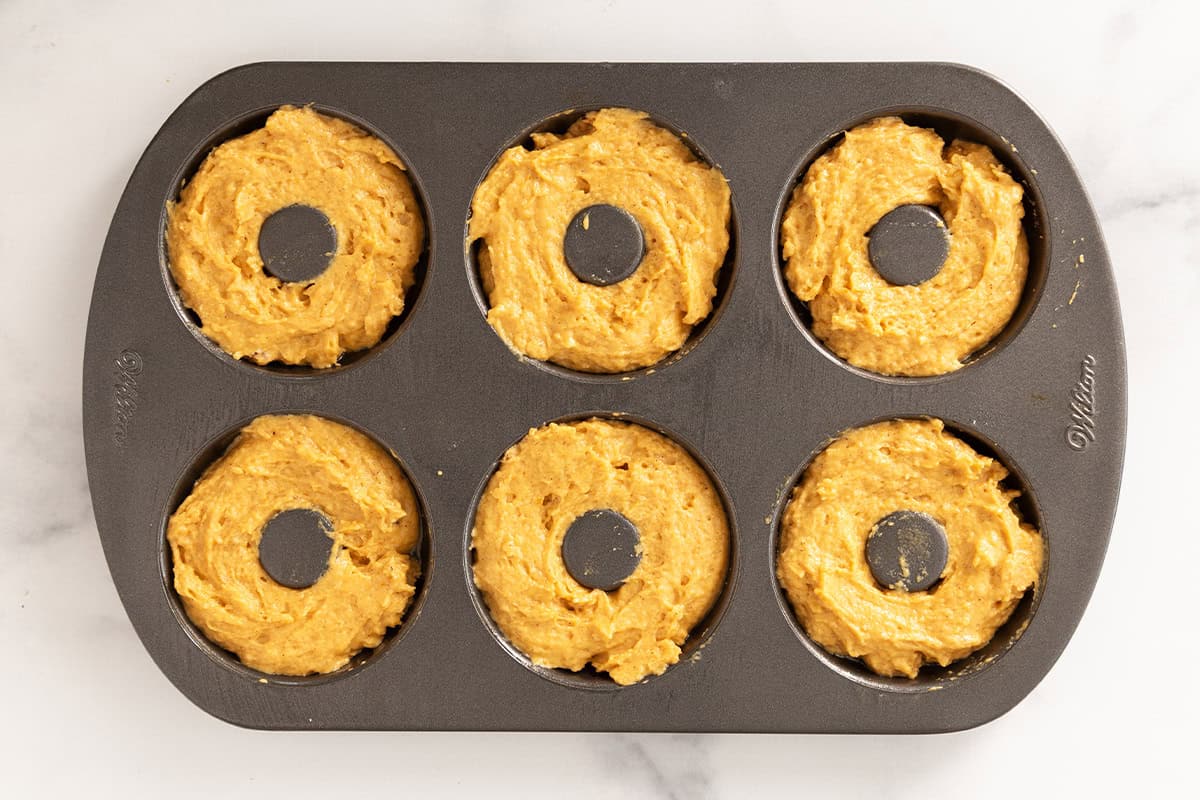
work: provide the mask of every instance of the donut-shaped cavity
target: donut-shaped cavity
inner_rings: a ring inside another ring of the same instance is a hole
[[[343,354],[375,346],[401,311],[424,246],[425,225],[419,203],[400,159],[383,141],[348,122],[304,107],[283,106],[270,115],[263,127],[214,147],[168,209],[166,235],[168,265],[183,304],[198,317],[201,332],[231,356],[260,364],[279,363],[324,368],[336,365]],[[288,281],[272,273],[260,252],[260,232],[272,214],[297,207],[313,208],[328,220],[335,244],[326,268],[314,277]]]
[[[258,417],[245,426],[223,455],[206,469],[166,524],[175,591],[190,621],[211,641],[237,655],[245,666],[267,673],[296,676],[331,672],[345,666],[358,651],[378,646],[389,628],[399,625],[412,600],[422,565],[414,554],[420,539],[420,510],[412,487],[394,457],[364,434],[345,425],[314,416],[282,415]],[[290,588],[274,581],[259,561],[262,532],[277,516],[300,509],[309,509],[327,520],[331,545],[326,569],[308,588]]]
[[[516,145],[501,155],[474,194],[468,237],[475,243],[481,282],[489,303],[488,322],[511,348],[526,356],[583,372],[618,373],[651,366],[682,347],[694,328],[711,314],[720,271],[730,244],[731,201],[728,185],[719,170],[699,159],[677,135],[651,121],[646,113],[624,109],[604,109],[584,114],[563,133],[532,133],[532,150]],[[640,261],[628,276],[614,282],[581,279],[564,255],[564,240],[573,221],[586,230],[585,208],[609,206],[625,212],[637,222],[645,248]]]
[[[812,640],[835,655],[861,659],[876,675],[915,677],[925,663],[946,666],[986,646],[1041,575],[1045,547],[1040,533],[1022,519],[1013,506],[1020,494],[1002,485],[1009,473],[999,462],[979,453],[933,418],[884,421],[846,432],[815,457],[800,480],[782,516],[776,574],[804,631]],[[908,592],[900,580],[894,586],[881,586],[868,560],[868,540],[880,525],[895,519],[897,511],[927,517],[943,531],[947,547],[943,569],[929,589]]]
[[[781,224],[781,243],[788,286],[798,299],[808,303],[814,334],[847,363],[885,375],[928,376],[952,372],[1004,330],[1020,304],[1029,266],[1029,248],[1024,228],[1023,189],[987,146],[957,139],[947,145],[934,130],[910,125],[895,117],[881,117],[849,130],[841,142],[813,162],[794,192]],[[949,252],[936,275],[911,285],[890,283],[872,264],[869,242],[874,227],[890,213],[908,204],[936,208],[949,231]]]
[[[484,489],[476,511],[471,539],[474,555],[473,576],[490,616],[505,638],[536,665],[578,671],[590,665],[624,686],[661,673],[678,660],[691,631],[707,616],[725,585],[731,547],[729,526],[720,494],[702,466],[679,444],[641,425],[595,418],[571,423],[553,423],[534,430],[507,451]],[[616,589],[589,588],[575,579],[563,561],[563,541],[575,521],[599,509],[620,516],[637,528],[640,559]]]

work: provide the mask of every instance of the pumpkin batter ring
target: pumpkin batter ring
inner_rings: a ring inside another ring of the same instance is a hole
[[[275,361],[323,368],[335,365],[344,353],[371,347],[380,341],[392,319],[401,313],[424,244],[424,220],[400,158],[382,141],[349,123],[304,107],[283,106],[269,117],[264,127],[215,147],[180,193],[179,201],[168,205],[167,240],[169,267],[183,302],[200,320],[201,332],[234,357],[265,364]],[[337,245],[326,270],[312,281],[285,282],[265,272],[257,241],[264,222],[272,214],[291,205],[311,206],[324,214],[336,232]]]
[[[504,152],[479,186],[473,198],[468,241],[480,241],[477,257],[482,285],[489,301],[488,323],[513,350],[528,357],[587,372],[614,373],[649,367],[683,346],[693,328],[710,314],[730,239],[731,202],[728,185],[719,170],[699,160],[677,135],[651,122],[645,113],[626,109],[605,109],[584,115],[563,134],[535,133],[532,151],[518,145]],[[630,276],[609,285],[594,285],[580,279],[569,267],[563,252],[563,239],[574,217],[594,205],[611,205],[630,214],[640,226],[646,248],[640,263]]]
[[[553,423],[534,430],[506,452],[480,499],[473,528],[474,580],[499,631],[537,665],[577,671],[590,664],[623,686],[660,673],[677,661],[691,630],[707,615],[725,584],[731,538],[722,500],[707,473],[679,444],[641,425],[598,419],[569,423]],[[561,553],[566,531],[578,517],[596,509],[611,509],[633,523],[640,535],[641,560],[619,588],[610,591],[582,586],[570,575]]]
[[[207,638],[238,656],[245,665],[267,673],[297,675],[331,672],[345,665],[359,650],[379,646],[388,628],[399,624],[414,594],[421,567],[412,553],[420,537],[420,515],[413,489],[394,457],[361,432],[317,416],[260,416],[243,428],[223,456],[208,467],[167,523],[167,538],[171,549],[175,589],[189,618]],[[332,547],[326,572],[307,589],[288,588],[272,580],[257,558],[262,527],[278,513],[299,508],[316,510],[331,522]]]
[[[849,364],[886,375],[929,376],[954,371],[1002,331],[1015,313],[1026,281],[1030,254],[1023,226],[1023,190],[985,145],[955,140],[948,148],[934,131],[909,125],[894,117],[884,117],[851,129],[839,144],[815,160],[793,194],[781,226],[781,244],[787,282],[795,296],[809,304],[814,334]],[[939,272],[917,285],[892,285],[872,267],[867,236],[884,215],[905,204],[936,207],[950,232],[949,252]]]
[[[793,493],[782,520],[776,573],[800,622],[810,638],[834,654],[862,659],[877,675],[914,677],[927,662],[946,666],[984,646],[1004,624],[1028,589],[1038,582],[1045,552],[1039,532],[1019,518],[1011,505],[1019,493],[1001,486],[1008,473],[999,462],[978,453],[934,419],[885,421],[846,432],[815,457]],[[911,592],[878,585],[868,563],[866,542],[875,525],[897,510],[927,514],[944,529],[949,553],[939,581],[929,590]]]

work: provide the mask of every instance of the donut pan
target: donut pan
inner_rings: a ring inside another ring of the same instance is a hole
[[[975,727],[1004,713],[1029,693],[1056,661],[1081,617],[1102,565],[1117,499],[1125,434],[1125,360],[1117,297],[1097,219],[1069,158],[1046,124],[1009,88],[975,69],[945,64],[605,64],[263,63],[237,68],[211,79],[183,102],[149,144],[119,203],[101,256],[88,325],[82,400],[88,472],[97,523],[116,588],[147,650],[167,677],[200,708],[234,724],[266,729],[448,729],[805,732],[941,732]],[[513,354],[485,322],[486,302],[465,237],[472,193],[499,154],[537,129],[560,129],[585,110],[611,106],[641,108],[722,169],[732,189],[732,240],[714,312],[679,353],[652,368],[620,375],[585,375]],[[731,523],[733,556],[723,594],[673,667],[634,686],[619,687],[600,673],[571,673],[532,666],[497,633],[470,579],[469,533],[477,498],[503,452],[534,426],[593,415],[627,417],[664,432],[691,450],[720,487]],[[261,125],[271,110],[302,103],[355,122],[389,142],[408,165],[428,220],[427,250],[404,314],[379,345],[324,371],[235,362],[207,342],[179,301],[164,259],[165,208],[213,145]],[[802,468],[838,432],[882,418],[933,416],[1008,466],[1024,495],[1020,508],[1044,533],[1048,555],[1042,579],[986,648],[949,668],[925,668],[916,680],[879,678],[857,662],[829,655],[804,636],[777,584],[774,571],[778,519]],[[258,414],[315,413],[359,427],[395,452],[423,504],[423,575],[413,607],[380,647],[330,675],[290,679],[254,672],[208,641],[188,621],[171,586],[165,522],[198,475]],[[821,346],[783,284],[778,241],[781,214],[803,169],[850,127],[885,113],[989,145],[1025,187],[1030,269],[1024,300],[1007,331],[959,371],[935,378],[888,378],[850,367]]]

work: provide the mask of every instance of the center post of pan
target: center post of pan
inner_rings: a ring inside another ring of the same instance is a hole
[[[582,514],[571,523],[564,537],[561,548],[562,556],[568,573],[579,583],[587,588],[612,591],[620,587],[634,571],[641,561],[640,536],[635,525],[621,514],[610,509],[595,509]]]
[[[569,269],[582,281],[599,286],[608,286],[627,279],[637,270],[645,253],[645,243],[642,229],[636,219],[625,210],[608,204],[596,204],[583,209],[569,223],[563,239],[563,253]]]
[[[948,542],[944,528],[932,517],[922,512],[907,510],[898,510],[887,515],[877,522],[866,540],[866,558],[874,579],[882,587],[909,592],[926,591],[940,580],[948,560]]]
[[[312,509],[298,508],[280,512],[271,518],[262,529],[258,551],[260,564],[270,577],[282,586],[294,589],[308,588],[317,582],[328,568],[333,541],[330,535],[332,524],[323,514]]]
[[[337,234],[326,215],[318,209],[303,204],[294,204],[278,210],[265,219],[260,230],[257,245],[266,272],[284,282],[307,283],[314,281],[327,269],[337,248]]]
[[[931,206],[908,204],[898,207],[883,216],[868,233],[868,255],[873,268],[889,283],[899,286],[919,285],[931,279],[941,271],[949,254],[949,232],[939,211]]]

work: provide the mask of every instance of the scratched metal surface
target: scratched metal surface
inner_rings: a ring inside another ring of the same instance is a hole
[[[971,68],[934,64],[500,64],[266,63],[231,70],[197,89],[164,124],[137,166],[116,211],[99,266],[88,327],[83,400],[88,471],[97,522],[115,584],[139,636],[163,672],[197,705],[228,722],[259,728],[927,732],[969,728],[1000,715],[1025,697],[1055,662],[1083,613],[1103,560],[1117,498],[1125,436],[1125,362],[1117,298],[1097,219],[1067,155],[1046,125],[1013,91]],[[499,152],[560,111],[611,105],[640,108],[679,131],[723,170],[732,188],[735,238],[716,313],[676,359],[626,376],[583,376],[517,358],[490,329],[464,234],[472,192]],[[681,663],[635,687],[616,688],[602,678],[534,669],[493,633],[470,582],[467,537],[476,496],[504,450],[534,425],[593,413],[624,414],[664,430],[693,450],[720,483],[733,524],[735,559],[719,607],[692,637]],[[167,273],[162,243],[164,206],[212,145],[254,126],[282,103],[308,103],[358,121],[396,147],[410,168],[426,205],[430,236],[424,280],[386,343],[343,367],[318,374],[236,363],[205,342],[182,312]],[[828,656],[805,639],[780,595],[773,573],[776,523],[788,491],[805,463],[841,430],[885,417],[940,416],[1014,468],[1048,542],[1048,563],[1037,596],[1029,596],[989,647],[948,670],[925,670],[917,681],[874,679],[858,664]],[[382,647],[335,675],[286,681],[247,670],[194,631],[169,587],[170,564],[164,546],[165,520],[197,474],[254,415],[311,411],[360,426],[397,454],[423,499],[425,576],[418,603]],[[843,130],[874,115],[894,113],[991,145],[1025,183],[1032,259],[1028,296],[1009,331],[972,364],[953,374],[931,379],[888,379],[850,368],[820,347],[782,285],[777,241],[779,216],[802,168]]]

